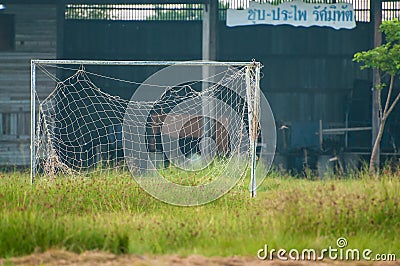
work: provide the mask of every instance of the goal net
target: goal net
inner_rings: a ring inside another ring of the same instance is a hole
[[[32,145],[31,172],[32,184],[36,176],[82,175],[113,170],[129,170],[135,178],[150,189],[157,187],[151,177],[155,175],[163,178],[162,183],[174,183],[184,186],[204,186],[214,182],[217,190],[223,186],[232,187],[243,175],[249,165],[252,170],[250,190],[255,195],[256,183],[256,161],[260,156],[263,143],[260,125],[260,64],[256,62],[242,63],[194,62],[96,61],[46,60],[32,60]],[[270,155],[265,164],[269,166],[273,159]]]

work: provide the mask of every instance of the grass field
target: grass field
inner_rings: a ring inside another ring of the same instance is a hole
[[[346,237],[349,248],[370,249],[375,253],[393,253],[400,259],[400,182],[399,173],[387,172],[377,179],[369,177],[362,173],[343,179],[315,181],[272,173],[263,183],[255,199],[249,198],[246,179],[223,197],[207,205],[195,207],[177,207],[160,202],[141,190],[129,174],[117,172],[80,178],[38,179],[34,186],[30,186],[28,174],[22,172],[0,173],[0,258],[30,254],[36,250],[63,249],[79,253],[88,250],[99,250],[119,254],[177,254],[181,255],[198,254],[206,256],[256,256],[258,250],[266,244],[272,248],[299,249],[312,248],[320,250],[329,246],[335,247],[337,238]]]

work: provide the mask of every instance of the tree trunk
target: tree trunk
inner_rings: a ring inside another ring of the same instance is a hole
[[[380,161],[378,157],[380,156],[380,152],[379,150],[380,144],[384,131],[385,124],[388,117],[393,110],[396,105],[400,100],[400,93],[398,93],[393,102],[390,105],[390,99],[392,94],[394,83],[394,75],[391,75],[391,77],[388,94],[386,100],[385,106],[383,110],[382,110],[380,106],[379,124],[379,128],[373,147],[371,154],[370,162],[369,167],[369,173],[371,176],[377,174],[377,171],[376,166],[380,167],[379,166],[378,162]],[[379,103],[380,101],[380,94],[379,92]]]
[[[375,165],[376,160],[376,156],[379,156],[378,152],[380,144],[383,134],[386,121],[386,118],[382,119],[381,118],[381,122],[379,126],[379,130],[376,138],[374,144],[373,149],[371,155],[369,166],[369,174],[372,176],[377,174],[377,170],[376,168],[377,166],[379,170],[379,165]]]

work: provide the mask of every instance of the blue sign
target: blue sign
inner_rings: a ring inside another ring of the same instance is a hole
[[[228,9],[226,22],[228,27],[266,24],[269,25],[287,25],[308,27],[312,26],[329,27],[336,29],[351,29],[356,27],[354,11],[352,4],[347,3],[325,4],[310,4],[299,1],[289,2],[285,2],[279,5],[272,5],[267,3],[262,4],[251,1],[248,9],[242,10]]]

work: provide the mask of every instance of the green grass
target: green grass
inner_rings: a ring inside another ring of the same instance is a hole
[[[36,249],[62,248],[76,252],[97,249],[116,253],[159,254],[201,254],[207,256],[255,255],[265,244],[274,249],[309,248],[322,249],[331,246],[336,247],[336,238],[345,236],[349,243],[348,248],[371,249],[375,253],[396,253],[400,258],[400,179],[396,173],[387,173],[378,179],[370,178],[366,175],[356,174],[349,179],[314,181],[272,173],[260,187],[257,198],[248,198],[247,179],[217,201],[198,207],[179,207],[166,204],[156,200],[140,189],[128,173],[96,175],[81,178],[38,179],[34,186],[30,186],[28,174],[20,172],[0,173],[0,257],[9,257],[32,253]]]

